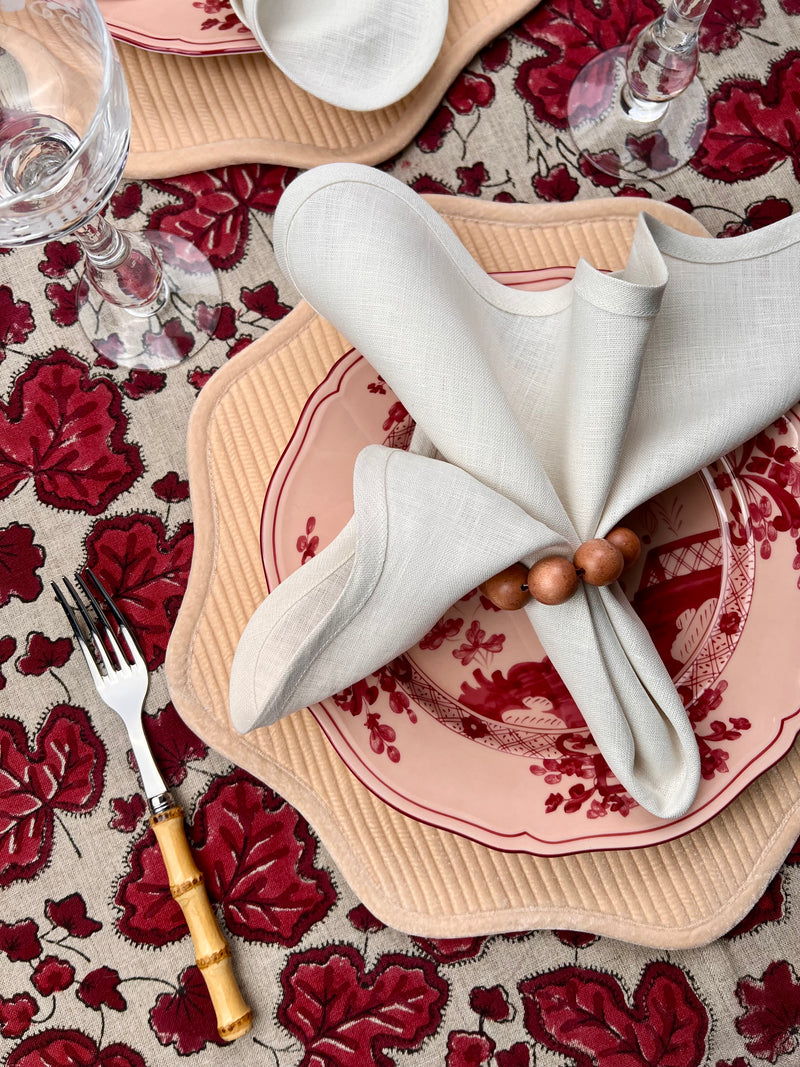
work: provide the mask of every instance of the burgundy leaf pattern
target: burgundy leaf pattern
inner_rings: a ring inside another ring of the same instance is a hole
[[[16,650],[16,641],[10,634],[0,638],[0,667],[8,661],[13,655]],[[0,691],[6,686],[6,679],[4,674],[0,670]]]
[[[773,64],[765,83],[744,79],[737,79],[725,82],[711,94],[709,101],[709,128],[691,164],[706,177],[729,183],[753,178],[765,174],[775,165],[787,161],[791,163],[796,179],[800,181],[800,117],[784,113],[784,101],[796,97],[800,83],[800,51],[791,51]]]
[[[179,977],[178,990],[172,994],[164,993],[159,996],[150,1013],[150,1022],[161,1044],[174,1046],[179,1055],[187,1055],[201,1051],[209,1044],[224,1046],[224,1042],[217,1033],[214,1009],[201,973],[197,967],[193,966],[186,969]]]
[[[745,1011],[736,1018],[736,1029],[744,1038],[748,1051],[759,1059],[775,1063],[780,1056],[794,1053],[800,1045],[800,982],[791,964],[784,960],[771,962],[759,980],[746,976],[737,985],[736,996]]]
[[[389,1067],[393,1062],[386,1053],[387,1049],[407,1050],[418,1049],[426,1037],[436,1031],[447,996],[447,986],[429,963],[393,954],[382,957],[371,971],[367,971],[359,952],[347,946],[331,946],[325,949],[299,953],[290,960],[281,977],[284,994],[278,1008],[278,1019],[300,1042],[305,1051],[300,1063],[305,1067],[322,1062],[335,1067],[360,1067],[369,1062],[379,1067]]]
[[[100,1010],[104,1005],[118,1012],[124,1011],[127,1005],[125,1000],[118,990],[121,975],[114,969],[104,965],[85,975],[76,991],[77,997],[89,1007],[95,1010]]]
[[[47,900],[45,906],[45,914],[55,926],[62,928],[71,936],[76,938],[85,939],[102,928],[102,923],[92,918],[88,915],[85,901],[79,893],[75,892],[58,901]]]
[[[44,553],[41,547],[34,542],[35,533],[31,527],[14,522],[10,525],[0,530],[0,608],[13,597],[17,597],[24,602],[30,602],[38,597],[42,589],[41,577],[36,573],[44,564]]]
[[[141,795],[137,793],[126,798],[120,797],[112,798],[110,804],[112,811],[112,816],[108,823],[110,827],[123,833],[130,833],[134,831],[146,810],[146,805]]]
[[[176,198],[178,202],[158,210],[151,217],[150,223],[152,227],[184,238],[201,250],[215,269],[226,270],[237,264],[244,254],[250,231],[250,212],[273,213],[283,190],[298,172],[286,167],[255,164],[248,166],[227,168],[154,183],[157,189]]]
[[[40,632],[35,632],[29,635],[25,654],[18,659],[16,666],[20,674],[38,676],[50,669],[64,667],[72,652],[72,641],[67,638],[50,639]]]
[[[201,799],[188,835],[198,865],[203,872],[210,897],[220,904],[229,931],[249,940],[292,946],[329,911],[335,897],[328,873],[314,864],[316,845],[301,817],[271,791],[242,772],[236,771],[217,780]],[[124,910],[118,925],[121,932],[136,943],[161,945],[182,936],[185,928],[178,908],[170,895],[162,859],[151,830],[136,843],[130,862],[130,871],[121,881],[115,902]],[[215,833],[208,833],[208,825],[214,825]]]
[[[38,925],[31,917],[12,923],[8,923],[0,920],[0,952],[4,953],[10,961],[32,961],[40,955],[42,949],[39,937]]]
[[[38,962],[31,976],[31,982],[42,996],[48,996],[56,992],[60,992],[68,988],[73,982],[75,975],[74,967],[68,961],[49,955]]]
[[[709,1015],[681,969],[672,964],[652,963],[646,967],[629,1003],[620,981],[605,972],[570,966],[523,981],[519,987],[524,1006],[526,1027],[534,1039],[560,1055],[572,1057],[577,1067],[638,1061],[644,1067],[700,1067],[705,1058]]]
[[[66,705],[57,705],[49,713],[35,736],[35,747],[31,748],[24,728],[18,720],[10,717],[0,718],[0,887],[9,885],[17,879],[31,878],[49,862],[53,847],[56,812],[75,815],[89,813],[97,805],[102,789],[106,758],[105,749],[83,709]]]
[[[4,355],[6,346],[23,344],[34,329],[34,322],[30,303],[23,300],[15,300],[14,295],[10,287],[6,285],[0,285],[0,358]]]
[[[187,727],[170,702],[155,713],[144,717],[145,732],[158,766],[170,786],[182,784],[186,776],[188,763],[204,759],[208,751],[207,746]]]
[[[112,1043],[100,1048],[91,1037],[76,1029],[61,1029],[55,1028],[40,1031],[26,1038],[12,1050],[6,1062],[7,1067],[147,1067],[139,1052],[124,1043]]]
[[[24,1035],[31,1023],[32,1018],[37,1014],[38,1006],[33,997],[28,993],[17,993],[6,999],[0,993],[0,1035],[6,1038],[18,1038]]]
[[[136,444],[126,442],[127,420],[122,412],[119,392],[111,383],[102,379],[90,379],[85,365],[62,348],[42,361],[35,361],[17,378],[9,402],[0,402],[0,499],[10,494],[18,484],[31,478],[40,500],[54,507],[97,515],[135,482],[142,472],[142,461]]]
[[[170,633],[186,587],[193,545],[193,536],[190,524],[182,524],[172,535],[168,534],[161,519],[150,514],[141,513],[115,519],[101,519],[95,525],[87,541],[87,564],[98,576],[131,626],[150,669],[155,670],[163,662]]]

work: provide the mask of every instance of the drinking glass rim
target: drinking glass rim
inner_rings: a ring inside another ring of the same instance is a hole
[[[45,196],[51,188],[59,183],[69,169],[74,168],[77,160],[85,153],[95,131],[103,118],[108,97],[114,90],[114,79],[116,68],[120,63],[114,42],[96,0],[44,0],[48,4],[52,3],[65,12],[76,14],[82,23],[81,11],[88,12],[94,24],[99,23],[99,37],[96,42],[102,47],[104,65],[100,92],[93,117],[75,149],[59,167],[47,176],[45,180],[35,188],[35,198]],[[31,190],[16,194],[8,199],[0,200],[1,209],[11,209],[17,204],[34,198]],[[103,47],[103,39],[107,43],[107,47]]]

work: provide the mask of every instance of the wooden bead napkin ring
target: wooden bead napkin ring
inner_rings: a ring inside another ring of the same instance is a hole
[[[564,556],[556,555],[545,557],[537,562],[529,569],[522,563],[513,564],[480,585],[481,592],[500,610],[519,610],[531,598],[548,605],[562,604],[573,595],[580,580],[597,587],[609,585],[618,579],[623,571],[635,564],[640,555],[641,545],[639,538],[631,529],[616,526],[605,538],[592,539],[580,545],[571,561]]]

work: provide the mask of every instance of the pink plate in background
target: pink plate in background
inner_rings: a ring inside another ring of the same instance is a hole
[[[99,5],[112,36],[118,40],[146,50],[185,55],[224,55],[259,51],[260,47],[250,32],[235,15],[228,0],[116,0],[99,0]]]
[[[800,727],[800,601],[797,536],[800,531],[800,409],[795,409],[745,446],[637,509],[627,520],[643,538],[641,563],[624,577],[623,588],[642,617],[683,698],[700,746],[703,776],[696,803],[684,818],[666,824],[635,804],[611,774],[561,680],[550,665],[524,613],[499,613],[475,590],[453,606],[419,644],[372,676],[310,709],[339,755],[354,775],[383,800],[412,817],[496,848],[549,855],[660,844],[707,822],[787,751]],[[414,427],[401,403],[359,353],[352,351],[342,357],[311,396],[268,485],[262,517],[262,555],[269,589],[330,543],[352,515],[352,473],[355,456],[369,442],[407,448]],[[523,288],[552,288],[572,276],[570,267],[494,276]]]

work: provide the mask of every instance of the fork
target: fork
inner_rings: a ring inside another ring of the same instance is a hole
[[[150,823],[156,836],[167,872],[171,894],[181,908],[193,941],[197,964],[204,978],[215,1010],[219,1036],[230,1042],[250,1031],[253,1014],[241,996],[233,970],[230,949],[220,930],[210,905],[202,874],[195,864],[185,834],[182,808],[175,804],[157,767],[144,734],[142,710],[149,683],[146,663],[123,616],[94,572],[87,567],[86,572],[105,605],[104,609],[81,575],[76,573],[75,580],[83,595],[83,600],[66,576],[61,579],[71,599],[72,605],[55,581],[51,583],[57,599],[66,614],[95,686],[103,702],[121,717],[126,726],[144,789],[152,812]]]

